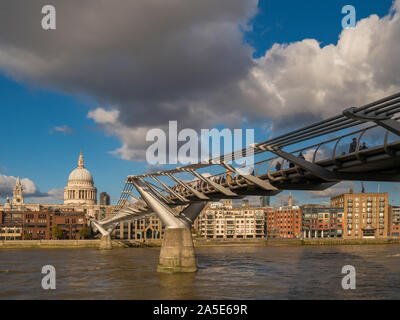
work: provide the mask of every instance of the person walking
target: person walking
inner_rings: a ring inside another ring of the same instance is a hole
[[[364,143],[360,146],[360,150],[364,150],[368,149],[367,144],[366,146],[366,142],[362,142]]]
[[[352,142],[350,144],[349,149],[349,153],[354,153],[356,151],[357,145],[357,139],[355,138],[353,138]]]

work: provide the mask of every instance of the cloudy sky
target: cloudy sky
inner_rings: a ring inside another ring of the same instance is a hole
[[[343,1],[265,1],[217,0],[209,1],[157,0],[135,1],[83,0],[79,2],[52,0],[57,16],[56,30],[46,31],[41,28],[41,8],[50,1],[3,0],[0,4],[0,82],[2,123],[0,130],[2,141],[0,155],[0,197],[4,198],[11,190],[16,176],[21,176],[29,201],[59,201],[69,173],[76,166],[79,150],[83,150],[87,167],[92,173],[99,191],[108,191],[113,199],[117,199],[127,174],[140,173],[149,168],[144,158],[146,148],[145,135],[150,128],[166,128],[170,120],[178,121],[179,128],[256,128],[256,140],[265,140],[270,136],[337,113],[350,106],[357,106],[396,92],[400,90],[400,1],[382,0],[352,0],[357,14],[356,28],[343,30],[341,25]],[[362,187],[356,182],[341,184],[322,193],[294,192],[299,203],[327,201],[329,196],[352,187],[357,191]],[[394,201],[399,188],[397,184],[381,184],[381,190],[388,191]],[[376,191],[377,184],[368,183],[366,191]],[[285,192],[277,202],[288,196]]]

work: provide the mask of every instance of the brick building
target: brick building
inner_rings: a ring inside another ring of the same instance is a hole
[[[72,211],[68,212],[52,211],[0,211],[0,240],[48,240],[53,239],[52,232],[52,228],[57,225],[62,231],[62,239],[81,239],[79,232],[81,229],[87,227],[87,221],[85,213]]]
[[[344,217],[344,229],[343,238],[384,238],[388,236],[389,232],[389,208],[388,193],[347,193],[331,198],[331,207],[343,209]]]
[[[55,226],[56,225],[61,229],[63,234],[62,239],[82,239],[79,233],[81,229],[86,228],[87,226],[87,222],[86,218],[85,213],[81,212],[77,212],[71,211],[73,212],[58,212],[54,215],[50,215],[50,224]]]
[[[389,206],[389,236],[393,236],[395,237],[400,236],[400,207],[396,206]]]
[[[21,212],[8,212],[0,211],[0,240],[22,240],[22,232],[23,220],[23,216]]]
[[[287,206],[280,207],[275,210],[267,210],[266,214],[267,228],[267,238],[299,238],[303,235],[301,233],[302,221],[301,208],[297,206],[293,206],[291,193],[289,197],[289,202]]]
[[[344,226],[343,222],[344,216],[343,209],[326,207],[317,205],[306,205],[301,207],[302,217],[302,234],[303,238],[343,238]]]
[[[23,218],[23,228],[22,226],[23,234],[23,240],[40,240],[51,239],[51,215],[49,211],[37,211],[35,212],[31,211],[26,212],[22,212]]]

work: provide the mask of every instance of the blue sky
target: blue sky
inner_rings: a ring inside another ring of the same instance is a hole
[[[89,111],[108,106],[91,97],[90,93],[84,96],[64,93],[61,88],[53,89],[43,84],[36,86],[34,81],[24,81],[3,70],[0,76],[1,108],[1,118],[0,135],[2,139],[0,155],[0,174],[7,176],[19,176],[32,180],[42,192],[62,188],[66,185],[68,174],[75,168],[80,150],[82,149],[88,169],[93,173],[97,190],[108,192],[114,201],[119,197],[126,175],[143,172],[147,167],[146,163],[135,161],[124,160],[110,152],[121,147],[121,141],[117,135],[111,133],[88,116]],[[291,43],[305,39],[316,39],[323,46],[337,43],[339,35],[342,31],[341,22],[343,15],[340,9],[347,4],[353,4],[357,11],[357,21],[372,14],[377,14],[381,17],[387,14],[392,4],[391,0],[368,1],[364,0],[344,1],[332,0],[322,1],[310,0],[306,2],[296,1],[259,1],[257,15],[250,19],[242,40],[251,46],[254,59],[261,58],[276,43]],[[261,126],[265,123],[271,123],[271,118],[260,119],[256,131],[256,141],[268,139],[268,134]],[[294,196],[302,203],[324,201],[320,198],[312,199],[302,192],[294,192]],[[381,190],[390,192],[393,200],[398,188],[393,184],[381,184]],[[378,184],[366,183],[367,191],[375,191]],[[68,128],[65,133],[55,128]],[[355,190],[361,189],[360,184],[356,183]]]
[[[392,0],[382,0],[376,1],[372,0],[360,1],[332,0],[320,1],[316,0],[300,1],[275,1],[261,0],[258,5],[260,12],[250,22],[253,26],[253,31],[246,34],[246,39],[255,49],[254,56],[259,57],[264,55],[266,50],[270,49],[274,43],[288,43],[297,41],[308,38],[317,39],[322,45],[337,44],[338,37],[342,30],[342,20],[344,16],[341,12],[344,5],[353,5],[356,10],[356,17],[357,21],[367,17],[372,14],[376,14],[381,17],[387,15],[392,4]]]
[[[0,81],[0,86],[2,94],[2,125],[0,129],[0,134],[4,139],[3,149],[0,159],[0,174],[29,178],[35,182],[41,192],[47,192],[48,190],[62,188],[66,185],[69,173],[76,167],[80,150],[83,152],[87,168],[92,172],[99,191],[106,190],[115,197],[119,197],[119,193],[124,181],[124,177],[129,173],[144,169],[147,165],[122,160],[110,154],[109,151],[116,149],[119,145],[117,138],[108,136],[102,131],[87,117],[88,111],[94,107],[84,99],[36,88],[28,87],[2,75]],[[57,131],[53,128],[64,126],[71,128],[74,132],[65,132]]]

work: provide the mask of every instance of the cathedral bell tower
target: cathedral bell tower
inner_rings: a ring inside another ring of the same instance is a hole
[[[16,184],[13,191],[13,195],[12,204],[15,205],[20,205],[24,204],[23,192],[23,188],[20,179],[18,176]]]

